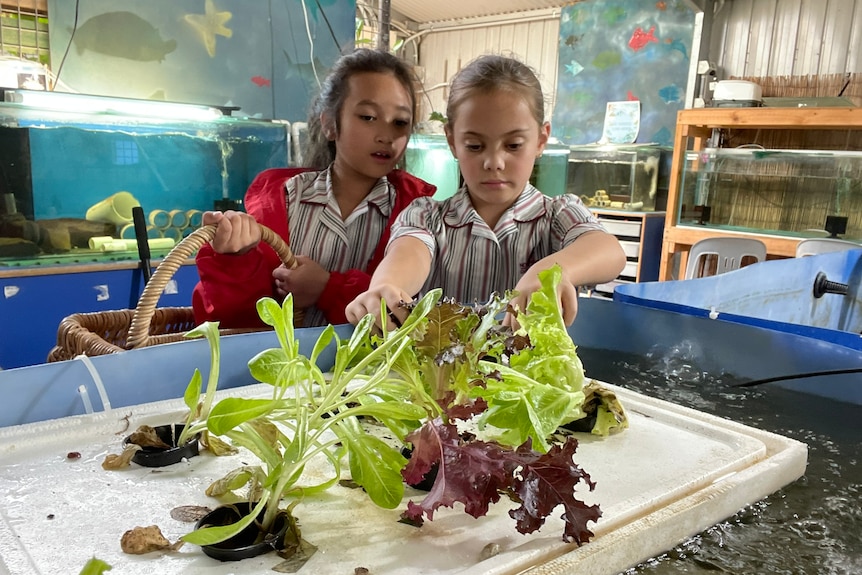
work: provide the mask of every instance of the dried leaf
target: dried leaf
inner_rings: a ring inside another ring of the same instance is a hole
[[[239,489],[247,484],[257,475],[262,475],[262,469],[258,466],[244,466],[234,469],[224,476],[210,484],[205,491],[206,495],[212,497],[218,497],[235,490]],[[249,500],[254,500],[250,496]]]
[[[182,546],[183,541],[179,540],[176,544],[171,544],[164,536],[157,525],[153,525],[146,527],[136,527],[125,532],[121,539],[121,547],[124,553],[139,555],[159,550],[176,551]]]
[[[163,449],[169,449],[171,446],[167,444],[159,438],[154,428],[146,425],[142,425],[134,432],[129,437],[129,443],[130,443],[144,447],[153,447]]]
[[[237,449],[228,443],[222,440],[217,436],[204,432],[202,441],[210,452],[217,456],[221,456],[232,455],[238,453]]]
[[[129,466],[133,456],[138,451],[142,449],[139,445],[132,444],[128,444],[121,454],[108,454],[102,464],[102,468],[106,470],[117,470],[125,468]]]
[[[271,569],[279,573],[297,573],[315,553],[318,547],[301,538],[299,546],[288,549],[281,550],[277,553],[281,557],[286,559]]]
[[[174,520],[190,523],[196,522],[207,514],[211,512],[211,509],[205,506],[186,505],[174,508],[171,510],[170,515]]]

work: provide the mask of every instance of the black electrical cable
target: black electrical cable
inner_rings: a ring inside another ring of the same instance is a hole
[[[319,0],[315,0],[319,12],[322,16],[336,47],[340,49],[340,45],[326,13],[321,5]]]
[[[80,0],[75,0],[74,19],[70,38],[63,55],[56,73],[54,76],[54,84],[51,89],[53,91],[59,81],[61,71],[65,62],[74,38],[78,26],[79,8]]]
[[[800,373],[755,380],[733,385],[732,387],[738,387],[742,388],[758,386],[763,384],[796,379],[802,379],[816,377],[838,375],[858,373],[862,373],[862,367],[858,368],[852,368]]]

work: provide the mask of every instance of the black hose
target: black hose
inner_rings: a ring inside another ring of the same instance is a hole
[[[800,379],[824,376],[839,375],[857,373],[862,373],[862,367],[852,368],[820,371],[814,372],[800,373],[755,380],[733,385],[732,387],[752,387],[764,384],[795,379]]]

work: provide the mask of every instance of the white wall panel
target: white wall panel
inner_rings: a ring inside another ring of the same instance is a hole
[[[851,32],[855,7],[853,2],[842,2],[833,0],[827,3],[826,24],[823,36],[820,73],[824,74],[841,73],[846,71],[847,62]],[[855,52],[861,50],[857,45]]]
[[[717,64],[723,77],[738,76],[799,76],[862,72],[862,0],[725,0],[717,14],[710,45],[710,59]]]
[[[762,0],[752,4],[752,10],[750,18],[750,24],[748,48],[746,62],[746,68],[751,76],[763,76],[768,75],[770,56],[775,40],[781,41],[774,38],[772,32],[777,0]]]
[[[806,0],[802,3],[800,15],[800,27],[797,41],[798,47],[796,60],[792,75],[803,75],[809,73],[818,73],[820,66],[827,1],[822,0]]]
[[[796,57],[797,39],[800,23],[799,17],[803,0],[781,0],[780,5],[775,7],[773,29],[773,38],[772,49],[769,55],[768,73],[763,76],[784,75],[791,75]]]
[[[468,21],[462,24],[448,27],[430,26],[422,37],[419,53],[419,64],[424,68],[427,97],[422,97],[421,119],[427,119],[432,110],[445,114],[445,104],[448,91],[445,85],[460,68],[474,58],[484,54],[497,53],[515,56],[532,67],[541,81],[547,99],[546,117],[551,117],[557,77],[559,30],[559,9],[544,14],[526,13],[501,19],[491,19],[473,22]]]
[[[750,26],[753,0],[727,2],[722,8],[723,14],[726,18],[721,37],[722,43],[715,49],[711,50],[711,57],[716,60],[720,70],[725,70],[725,77],[732,74],[741,75],[746,67]],[[741,72],[728,72],[732,70]]]
[[[847,54],[846,71],[853,72],[862,72],[862,0],[856,0],[853,12],[850,34],[848,44],[849,48]]]

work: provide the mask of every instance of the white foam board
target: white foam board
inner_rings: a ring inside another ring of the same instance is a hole
[[[336,486],[320,496],[306,498],[296,509],[304,538],[320,549],[299,572],[318,575],[353,573],[356,567],[366,567],[374,575],[435,573],[467,575],[538,574],[614,574],[670,548],[800,477],[805,469],[808,448],[800,442],[608,385],[616,392],[629,412],[630,429],[602,440],[582,433],[575,460],[596,481],[595,491],[579,493],[584,502],[600,504],[604,515],[591,527],[596,537],[581,547],[561,541],[562,521],[553,517],[536,534],[520,535],[507,513],[514,505],[506,500],[492,506],[488,516],[474,520],[460,508],[442,508],[420,529],[396,522],[409,499],[420,500],[424,493],[408,488],[402,506],[394,510],[379,509],[359,490]],[[130,528],[155,524],[173,542],[193,526],[170,518],[170,510],[178,505],[218,505],[203,493],[209,483],[252,457],[248,454],[219,459],[207,453],[161,471],[133,465],[125,471],[102,471],[101,462],[107,453],[118,453],[124,432],[143,423],[155,425],[176,420],[184,412],[180,400],[172,400],[0,429],[0,573],[11,575],[42,575],[77,572],[94,555],[124,574],[246,574],[267,572],[281,560],[273,553],[235,563],[221,563],[204,555],[197,546],[186,545],[176,552],[131,556],[120,551],[120,536]],[[232,395],[263,395],[264,385],[230,390]],[[499,546],[499,554],[481,561],[482,552],[489,545]],[[67,459],[68,452],[81,452],[80,459]]]

